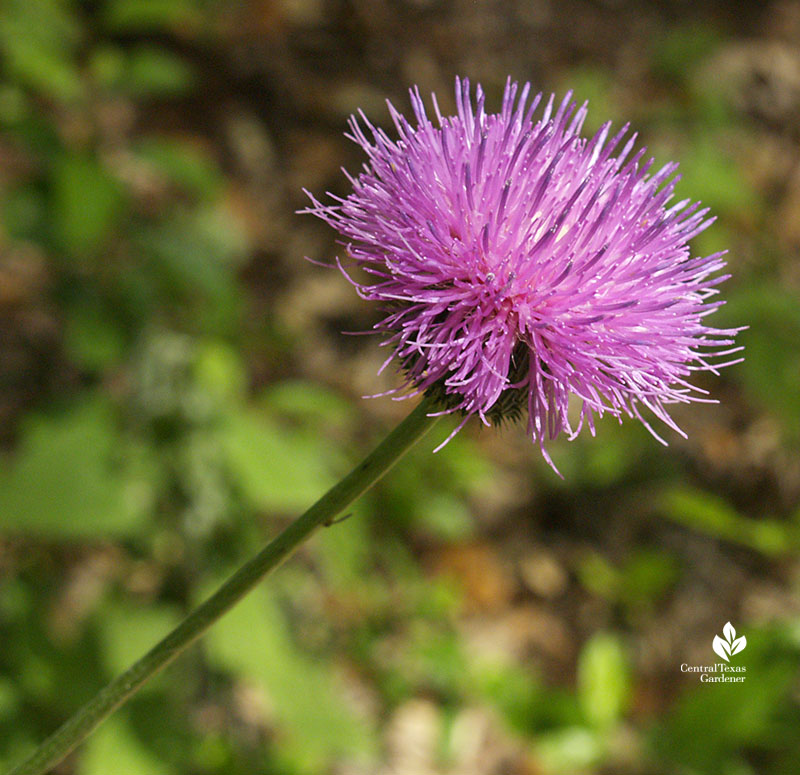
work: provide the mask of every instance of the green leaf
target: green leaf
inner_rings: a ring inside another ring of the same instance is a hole
[[[134,535],[146,518],[150,504],[148,485],[135,470],[133,460],[113,460],[119,444],[111,407],[104,400],[96,399],[73,407],[62,413],[49,416],[41,415],[30,417],[24,427],[19,447],[0,467],[0,527],[5,531],[16,531],[54,537],[84,537]]]
[[[243,410],[231,413],[220,428],[220,442],[232,477],[251,504],[258,509],[293,512],[308,507],[335,482],[331,469],[331,454],[324,440],[316,435],[303,433],[294,428],[283,426],[265,415],[252,411]]]
[[[761,199],[747,180],[740,165],[720,143],[718,137],[696,137],[694,142],[682,152],[680,169],[681,179],[676,190],[676,196],[686,196],[699,201],[710,207],[715,214],[738,219],[743,222],[751,223],[761,207]]]
[[[197,24],[200,18],[200,10],[194,0],[109,0],[106,5],[105,21],[110,29],[117,32],[148,32],[184,30]]]
[[[199,388],[213,397],[221,403],[228,402],[241,402],[246,394],[247,378],[245,366],[238,351],[218,340],[203,341],[199,346],[193,368],[193,375]]]
[[[575,100],[580,103],[589,101],[589,110],[584,127],[585,134],[591,134],[597,131],[606,120],[618,120],[619,113],[614,96],[614,80],[609,71],[597,66],[586,65],[576,67],[570,70],[563,84],[563,91],[572,90]]]
[[[30,115],[32,105],[25,92],[18,84],[0,83],[0,125],[14,125],[18,124]]]
[[[576,570],[579,580],[586,589],[593,594],[613,601],[618,598],[622,583],[621,572],[616,568],[599,552],[592,551],[581,559]]]
[[[630,695],[630,669],[621,643],[615,635],[608,633],[599,633],[588,641],[581,652],[578,663],[578,692],[580,704],[587,721],[595,727],[606,728],[619,720],[627,706]]]
[[[97,250],[117,224],[124,211],[124,197],[121,185],[94,157],[84,154],[64,154],[53,167],[52,216],[55,235],[61,247],[73,256],[82,257]]]
[[[47,215],[44,198],[35,186],[21,186],[4,193],[2,204],[2,215],[4,227],[11,236],[18,239],[33,239],[40,238]]]
[[[649,604],[658,601],[676,581],[679,575],[680,571],[675,559],[667,552],[656,550],[640,549],[625,564],[622,569],[620,579],[621,595],[626,602],[635,605]]]
[[[236,265],[245,257],[246,245],[243,233],[238,224],[223,207],[197,209],[189,214],[176,212],[156,226],[142,226],[137,236],[137,246],[147,258],[147,265],[152,277],[160,284],[171,305],[175,305],[175,296],[184,297],[184,301],[194,302],[197,316],[213,329],[225,328],[233,320],[241,300],[235,273]]]
[[[217,166],[212,159],[199,148],[187,141],[160,137],[151,137],[138,144],[135,152],[145,163],[152,166],[174,184],[184,189],[190,194],[210,200],[219,192],[223,179]]]
[[[159,48],[147,47],[133,51],[129,56],[126,68],[119,82],[120,86],[129,93],[135,96],[173,96],[185,93],[194,85],[195,79],[192,69],[181,57]]]
[[[576,726],[559,728],[538,737],[535,748],[536,757],[542,764],[545,772],[555,775],[572,775],[583,772],[592,772],[594,766],[601,758],[605,750],[606,742],[597,731]]]
[[[311,772],[320,771],[334,756],[365,757],[374,753],[371,725],[348,708],[343,699],[341,689],[334,680],[327,665],[316,661],[301,652],[291,638],[285,620],[268,588],[262,585],[242,601],[211,630],[208,637],[209,659],[217,666],[235,673],[241,680],[258,688],[264,697],[269,717],[276,719],[285,737],[284,743],[299,766]]]
[[[751,519],[741,515],[721,497],[711,493],[683,487],[677,487],[664,493],[659,500],[660,509],[666,516],[683,525],[721,539],[737,542],[770,556],[786,553],[797,549],[800,545],[800,535],[795,525],[772,519]]]
[[[538,681],[528,672],[515,665],[481,666],[477,671],[478,683],[481,690],[501,713],[512,729],[521,734],[531,734],[535,728],[535,723],[540,715],[538,711],[544,699],[545,691]]]
[[[12,76],[28,86],[56,99],[73,100],[81,94],[83,88],[80,75],[74,56],[80,37],[80,27],[70,12],[70,5],[58,0],[5,0],[0,15],[0,49],[3,53],[4,63]]]
[[[19,702],[19,692],[14,682],[4,676],[0,676],[0,718],[11,718],[12,714],[16,712]]]
[[[78,775],[108,775],[112,772],[116,775],[169,775],[173,769],[146,749],[134,734],[122,717],[118,716],[109,719],[89,738],[78,764]]]
[[[596,444],[594,437],[581,436],[577,447],[571,450],[571,457],[575,459],[576,465],[575,478],[584,478],[595,487],[607,488],[623,480],[637,464],[641,465],[644,456],[640,450],[639,443],[642,437],[635,432],[635,427],[629,424],[620,426],[617,422],[608,422],[609,418],[600,418],[603,428],[598,428],[598,435],[602,434],[602,443]]]
[[[372,538],[370,533],[365,504],[355,503],[347,512],[352,515],[335,529],[326,532],[323,539],[314,544],[315,559],[319,564],[326,583],[338,594],[350,598],[354,597],[358,599],[369,594],[373,587],[372,582],[383,583],[377,579],[365,579],[372,550]]]
[[[65,341],[67,349],[76,363],[86,370],[99,372],[119,361],[124,356],[125,340],[118,323],[111,317],[98,299],[92,299],[88,293],[66,309],[66,322]]]
[[[712,54],[722,41],[720,34],[715,28],[697,23],[692,23],[672,27],[656,41],[652,55],[653,68],[656,73],[666,80],[681,84],[690,78],[700,64]]]
[[[435,538],[446,541],[455,541],[467,538],[474,533],[474,523],[472,515],[466,504],[459,498],[443,492],[433,494],[425,500],[418,513],[418,522]]]
[[[726,304],[715,317],[715,324],[725,326],[749,325],[749,329],[738,334],[736,343],[744,347],[745,360],[730,371],[732,378],[741,380],[751,400],[779,418],[783,431],[796,439],[800,436],[800,402],[798,398],[798,376],[800,372],[800,349],[796,346],[800,338],[800,309],[796,294],[771,282],[750,282],[730,294]]]
[[[351,418],[353,413],[353,406],[339,394],[323,386],[302,380],[286,380],[269,387],[264,395],[264,402],[275,411],[307,422],[322,422],[332,425],[341,425]]]
[[[127,603],[118,603],[107,607],[99,624],[101,642],[107,668],[110,675],[117,675],[129,667],[133,662],[141,657],[178,624],[181,618],[178,611],[163,605],[138,606]]]

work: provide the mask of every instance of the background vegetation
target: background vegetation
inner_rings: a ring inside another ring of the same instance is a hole
[[[405,88],[416,82],[451,111],[454,74],[482,81],[495,107],[506,75],[591,100],[590,122],[631,120],[658,158],[682,160],[681,193],[708,203],[720,219],[694,246],[698,254],[728,247],[732,277],[717,324],[745,325],[746,362],[702,383],[721,403],[676,411],[689,440],[672,435],[666,451],[634,423],[601,422],[597,437],[553,446],[564,481],[554,476],[519,427],[488,432],[472,424],[438,455],[430,451],[451,429],[444,423],[339,526],[325,532],[57,769],[64,775],[542,774],[791,775],[800,756],[800,399],[800,129],[800,3],[784,0],[771,3],[405,0],[4,0],[0,16],[0,768],[16,762],[114,674],[138,656],[227,573],[346,470],[410,408],[387,399],[361,400],[394,384],[395,375],[374,376],[384,354],[373,339],[341,336],[376,319],[337,272],[302,260],[330,260],[338,249],[325,226],[292,213],[305,204],[300,189],[347,191],[339,166],[358,169],[359,152],[341,136],[347,115],[361,106],[374,121],[387,126],[386,96],[406,110]],[[747,639],[745,684],[710,686],[680,671],[680,664],[717,662],[710,643],[729,619]]]

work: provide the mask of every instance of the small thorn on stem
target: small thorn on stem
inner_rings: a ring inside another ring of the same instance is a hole
[[[352,511],[346,514],[335,518],[332,518],[323,523],[325,527],[329,527],[343,522],[352,516]]]

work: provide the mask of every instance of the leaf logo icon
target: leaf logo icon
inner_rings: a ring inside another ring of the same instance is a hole
[[[716,635],[713,640],[712,647],[715,653],[729,663],[730,657],[742,651],[747,645],[746,637],[744,636],[737,638],[735,629],[731,623],[727,622],[723,629],[724,638]]]

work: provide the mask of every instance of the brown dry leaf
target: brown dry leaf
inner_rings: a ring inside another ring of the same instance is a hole
[[[464,594],[465,605],[468,612],[489,611],[495,612],[508,606],[514,593],[516,586],[509,567],[500,557],[492,546],[488,544],[474,542],[448,546],[443,548],[436,558],[434,570],[437,574],[448,576],[456,580]]]
[[[498,617],[473,617],[464,626],[464,634],[473,653],[487,659],[504,661],[511,657],[522,660],[536,654],[559,664],[572,662],[574,654],[574,640],[562,619],[550,612],[545,607],[533,604],[517,606]]]

